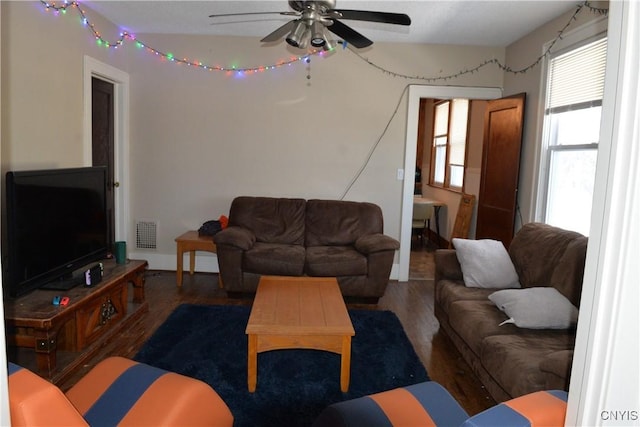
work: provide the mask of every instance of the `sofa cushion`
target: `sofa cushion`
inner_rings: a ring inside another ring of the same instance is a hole
[[[578,308],[580,304],[580,301],[586,255],[588,238],[580,235],[570,242],[554,270],[550,280],[550,285],[554,287],[566,297]]]
[[[483,339],[488,336],[503,334],[513,334],[518,333],[519,329],[513,325],[508,324],[500,326],[505,317],[503,313],[496,309],[495,305],[488,300],[480,301],[468,301],[458,301],[451,304],[449,315],[449,323],[454,330],[466,343],[476,355],[480,355]]]
[[[336,246],[353,245],[359,237],[369,234],[383,233],[383,218],[381,208],[373,203],[329,200],[319,200],[315,199],[307,201],[306,207],[305,246]]]
[[[540,368],[541,363],[552,353],[562,350],[570,349],[574,347],[575,338],[573,334],[563,330],[550,330],[528,331],[520,330],[518,334],[496,335],[488,336],[483,339],[480,351],[480,361],[496,382],[502,386],[511,396],[518,396],[538,390],[546,388],[546,375]]]
[[[463,275],[455,250],[451,249],[437,249],[434,254],[435,268],[435,281],[437,283],[444,279],[456,281],[463,281]]]
[[[439,289],[438,295],[438,301],[435,302],[440,305],[446,313],[449,313],[451,304],[457,301],[464,300],[487,301],[489,295],[497,290],[496,289],[474,288],[466,287],[461,281],[445,280],[441,280],[438,285]]]
[[[315,246],[306,248],[305,272],[311,276],[354,276],[367,274],[367,258],[352,247],[346,246]]]
[[[230,209],[229,226],[238,226],[246,228],[253,232],[258,242],[302,245],[304,241],[305,213],[305,199],[257,197],[243,197],[234,198]]]
[[[502,322],[501,324],[512,323],[521,328],[540,329],[565,329],[575,326],[578,316],[578,310],[569,300],[556,289],[552,287],[534,287],[523,289],[508,289],[495,292],[487,297],[510,318]]]
[[[474,240],[454,238],[453,243],[462,270],[465,285],[469,287],[492,288],[519,288],[520,284],[518,280],[518,276],[509,255],[502,242],[490,239]]]
[[[258,273],[266,275],[276,275],[299,276],[303,274],[305,258],[305,250],[303,246],[297,245],[292,245],[265,243],[256,242],[252,248],[244,252],[243,269],[249,272]]]
[[[560,263],[569,244],[575,239],[584,238],[581,234],[540,223],[528,223],[523,226],[514,237],[509,247],[509,253],[516,269],[522,287],[531,287],[546,284],[552,284],[552,277],[556,268]],[[572,285],[581,286],[581,281]],[[585,245],[586,241],[582,240]]]
[[[544,360],[540,362],[540,369],[545,375],[545,388],[549,389],[553,388],[562,389],[568,389],[570,373],[572,368],[573,356],[574,351],[567,349],[553,352],[546,356]]]

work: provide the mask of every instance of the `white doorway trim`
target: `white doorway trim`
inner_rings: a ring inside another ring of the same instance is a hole
[[[115,212],[115,240],[127,240],[128,232],[129,204],[125,202],[129,196],[128,184],[129,180],[129,74],[88,56],[84,56],[83,80],[84,100],[83,141],[83,161],[86,167],[92,165],[92,77],[96,77],[114,84],[114,181],[120,183],[119,187],[114,188],[115,194],[114,206]]]
[[[399,252],[399,268],[398,281],[408,281],[411,243],[411,225],[413,205],[414,181],[416,160],[417,138],[420,98],[452,99],[456,98],[479,99],[487,100],[501,98],[503,89],[497,88],[467,87],[410,85],[409,88],[406,132],[404,173],[405,179],[403,185],[401,213],[400,247]]]

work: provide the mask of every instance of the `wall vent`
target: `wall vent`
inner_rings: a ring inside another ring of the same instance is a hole
[[[136,249],[157,249],[157,231],[158,225],[157,221],[141,220],[136,222]]]

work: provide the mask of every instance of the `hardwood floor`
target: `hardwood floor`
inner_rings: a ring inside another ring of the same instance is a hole
[[[365,305],[349,305],[354,308],[362,308],[390,310],[397,315],[432,380],[439,382],[454,396],[465,410],[471,415],[475,414],[495,404],[445,334],[439,332],[439,325],[433,313],[433,275],[434,271],[433,250],[421,248],[411,253],[410,278],[408,282],[391,281],[385,294],[377,306]],[[103,348],[95,358],[60,386],[64,390],[70,387],[100,360],[113,354],[132,358],[155,330],[177,306],[183,303],[206,304],[251,304],[250,299],[228,299],[224,290],[218,288],[217,274],[199,273],[190,276],[187,272],[184,276],[182,288],[176,287],[176,273],[172,271],[157,271],[149,270],[146,275],[146,298],[149,303],[150,311],[138,324],[128,330]]]
[[[385,295],[378,304],[378,308],[390,310],[397,315],[417,353],[424,364],[431,379],[444,386],[471,416],[496,404],[444,332],[439,332],[439,324],[434,314],[434,248],[420,248],[411,252],[409,282],[390,282]]]

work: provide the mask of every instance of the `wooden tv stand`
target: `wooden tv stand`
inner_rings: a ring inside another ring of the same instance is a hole
[[[145,300],[144,287],[147,262],[140,260],[128,260],[126,264],[116,264],[114,260],[103,261],[104,274],[101,282],[91,287],[80,285],[68,291],[39,289],[16,299],[6,299],[4,307],[8,346],[16,347],[15,357],[8,357],[11,361],[33,370],[54,383],[62,382],[105,344],[119,333],[142,317],[148,310],[148,304]],[[56,306],[51,303],[55,295],[68,296],[70,300],[67,306]],[[130,297],[130,284],[132,290]]]

